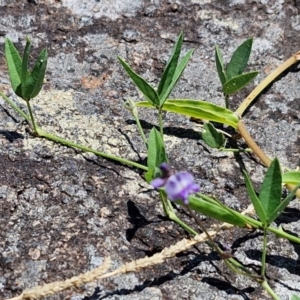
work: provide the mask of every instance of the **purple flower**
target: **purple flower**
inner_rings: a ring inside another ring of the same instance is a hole
[[[168,197],[171,201],[182,200],[186,204],[188,204],[188,195],[201,191],[199,185],[194,182],[194,177],[190,173],[186,172],[179,172],[172,175],[169,167],[166,163],[162,163],[160,167],[162,173],[162,177],[154,179],[150,184],[156,189],[159,188],[164,187]]]

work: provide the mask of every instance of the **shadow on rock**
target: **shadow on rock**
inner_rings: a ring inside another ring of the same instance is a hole
[[[101,289],[96,288],[95,292],[92,296],[84,298],[83,300],[101,300],[111,296],[117,295],[122,296],[129,295],[133,293],[140,292],[147,288],[152,287],[158,287],[167,282],[171,281],[188,273],[193,271],[194,268],[198,266],[202,262],[208,262],[216,260],[216,255],[213,253],[206,255],[198,255],[193,258],[188,260],[181,271],[179,273],[177,272],[171,271],[166,274],[156,278],[152,280],[147,280],[131,289],[121,289],[108,293],[104,295],[95,297],[96,293],[99,295]],[[242,291],[246,292],[246,289]],[[249,299],[248,297],[244,299]],[[248,290],[247,288],[247,292],[249,292]],[[238,291],[240,290],[235,289]]]
[[[290,273],[298,275],[300,275],[300,267],[299,269],[300,264],[300,260],[298,258],[297,260],[279,255],[267,255],[267,263],[275,267],[279,268],[283,268],[287,269]],[[247,256],[247,257],[254,260],[261,261],[262,253],[261,251],[257,250],[247,250],[249,251],[244,251]]]
[[[250,287],[243,289],[239,289],[230,284],[229,282],[215,278],[204,277],[202,280],[202,282],[204,282],[210,285],[211,286],[213,286],[220,290],[224,291],[229,295],[239,295],[243,297],[243,299],[248,300],[252,299],[250,298],[245,294],[247,293],[251,293],[255,291],[256,290],[252,287]]]
[[[24,139],[24,136],[23,135],[16,132],[16,131],[0,130],[0,135],[3,135],[8,141],[12,143],[13,142],[15,141],[13,140],[20,139]]]

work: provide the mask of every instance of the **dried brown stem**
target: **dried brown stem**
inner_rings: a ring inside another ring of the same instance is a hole
[[[242,121],[239,121],[238,126],[237,128],[241,135],[244,139],[247,144],[253,151],[258,157],[261,161],[266,167],[269,167],[271,163],[271,160],[261,149],[252,138],[246,129]],[[296,187],[296,185],[290,184],[286,184],[286,188],[287,187],[289,191],[293,191]],[[298,189],[295,194],[300,200],[300,189]]]

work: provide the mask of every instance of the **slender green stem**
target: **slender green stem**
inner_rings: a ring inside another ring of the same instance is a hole
[[[269,285],[267,281],[265,279],[261,284],[261,285],[269,294],[274,300],[280,300],[280,299],[275,293]]]
[[[253,150],[249,148],[245,149],[239,149],[227,148],[223,148],[223,147],[219,149],[219,151],[228,152],[240,153],[241,152],[253,152]]]
[[[184,204],[184,206],[188,211],[192,217],[195,221],[198,226],[200,227],[201,231],[205,233],[209,241],[211,247],[216,250],[218,254],[222,257],[223,252],[217,245],[209,234],[206,229],[203,225],[201,221],[189,206]]]
[[[133,114],[133,118],[134,117],[138,127],[140,133],[144,143],[147,149],[148,147],[148,143],[142,127],[139,119],[138,115]]]
[[[229,95],[225,94],[225,106],[228,110],[229,108]]]
[[[162,109],[161,106],[158,110],[159,123],[160,133],[163,141],[163,124],[162,113]]]
[[[159,191],[163,207],[165,213],[168,218],[173,221],[180,225],[182,228],[193,235],[197,235],[199,233],[197,232],[185,223],[179,218],[177,216],[172,206],[172,203],[167,198],[164,191],[162,190]]]
[[[262,285],[273,298],[274,299],[278,299],[277,295],[273,291],[268,284],[265,279],[266,254],[267,240],[267,228],[265,228],[264,233],[264,240],[263,249],[262,264],[261,277],[257,277],[259,276],[253,274],[233,258],[225,259],[225,262],[228,267],[234,272],[238,274],[246,276],[251,278]],[[216,250],[221,257],[223,253],[221,249],[218,247],[205,228],[202,224],[202,223],[199,219],[190,208],[186,205],[185,206],[191,215],[194,219],[197,224],[200,228],[206,235],[209,241],[208,243],[212,248]],[[261,279],[263,278],[264,280]]]
[[[215,199],[213,199],[203,194],[199,193],[196,194],[200,196],[200,197],[204,199],[213,203],[214,202],[219,205],[226,210],[239,218],[241,218],[250,226],[255,229],[258,229],[263,230],[263,224],[259,221],[252,218],[246,215],[240,213],[226,206],[221,202]],[[285,232],[281,229],[278,229],[270,226],[266,228],[268,229],[267,230],[277,235],[277,236],[285,238],[293,242],[300,244],[300,239],[296,236],[289,234]]]
[[[33,129],[35,133],[39,136],[55,142],[82,150],[86,152],[90,152],[102,157],[116,161],[120,162],[120,163],[135,167],[136,167],[145,171],[149,169],[145,166],[113,155],[107,154],[103,152],[97,151],[88,147],[63,139],[54,135],[49,134],[40,128],[36,126],[29,101],[26,101],[28,109],[30,116],[26,114],[12,101],[4,94],[0,91],[0,94],[9,105],[16,111],[25,119],[29,122],[31,121],[32,123]]]
[[[147,149],[148,147],[147,143],[148,143],[142,127],[139,120],[137,107],[135,101],[131,99],[128,99],[125,103],[125,108],[126,108],[130,111],[134,118],[136,122],[140,133],[146,147]]]
[[[265,280],[266,265],[267,246],[267,227],[265,227],[263,231],[263,244],[262,255],[261,270],[261,274],[262,278],[264,278]]]
[[[30,121],[30,117],[25,113],[12,101],[2,92],[0,90],[0,94],[7,103],[17,112],[26,120],[29,122]]]
[[[293,242],[300,244],[300,238],[299,238],[296,236],[289,234],[285,232],[281,229],[278,229],[270,226],[266,229],[269,231],[280,237],[286,238],[287,239]],[[254,219],[245,215],[242,215],[243,219],[251,226],[254,228],[259,229],[263,229],[263,226],[261,222]],[[235,214],[236,213],[237,213],[236,211],[229,209],[229,210]],[[240,217],[240,213],[238,213],[239,215]]]
[[[120,162],[120,163],[124,164],[141,169],[142,170],[146,171],[149,169],[145,166],[132,161],[128,160],[112,155],[99,151],[97,151],[88,147],[69,141],[53,135],[49,134],[41,129],[37,127],[37,132],[39,136],[58,143],[82,150],[86,152],[90,152],[102,157],[116,161]]]
[[[37,129],[33,115],[31,107],[29,100],[26,100],[27,107],[30,115],[31,122],[33,129],[34,133],[37,134],[38,134]]]
[[[262,282],[262,278],[261,277],[251,273],[250,271],[233,258],[229,256],[229,258],[224,259],[225,262],[228,267],[234,272],[241,275],[249,277],[256,281],[256,282],[260,283]],[[191,215],[195,221],[196,223],[200,228],[206,235],[208,239],[208,240],[207,244],[216,251],[220,256],[222,259],[224,253],[217,245],[209,234],[206,229],[202,224],[202,223],[190,207],[186,205],[184,205]]]
[[[163,207],[163,208],[165,215],[169,217],[169,213],[170,211],[172,212],[174,211],[172,205],[169,203],[164,191],[163,190],[159,190],[160,197]]]
[[[170,211],[169,214],[169,218],[173,221],[180,225],[183,229],[190,233],[194,235],[196,235],[199,233],[194,230],[194,229],[189,226],[179,218],[177,216],[174,211]]]
[[[225,260],[226,264],[231,270],[237,274],[248,277],[260,284],[262,281],[261,277],[255,274],[253,274],[246,268],[233,258],[228,258],[230,259]]]
[[[195,221],[198,226],[200,227],[201,231],[205,233],[209,241],[209,242],[206,243],[219,254],[222,259],[224,257],[224,253],[218,246],[214,241],[207,231],[205,227],[203,225],[201,221],[193,211],[188,205],[184,205],[184,206],[188,211]],[[226,264],[233,272],[246,276],[250,277],[255,280],[258,281],[262,279],[257,277],[257,275],[254,275],[247,269],[233,258],[231,257],[224,259],[224,260]]]

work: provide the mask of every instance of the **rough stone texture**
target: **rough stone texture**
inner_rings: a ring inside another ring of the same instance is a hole
[[[232,98],[231,105],[234,110],[257,83],[300,48],[299,37],[300,30],[299,1],[265,0],[248,1],[244,0],[227,1],[209,0],[168,1],[164,0],[106,1],[16,1],[0,0],[0,88],[25,109],[24,105],[11,92],[4,56],[4,41],[7,36],[22,50],[27,34],[33,41],[33,58],[42,48],[47,47],[50,55],[43,92],[32,102],[38,123],[46,131],[102,151],[141,162],[146,158],[146,152],[131,116],[123,107],[123,100],[129,97],[142,99],[116,60],[118,55],[126,59],[135,70],[156,85],[180,29],[185,33],[184,53],[191,48],[196,48],[193,57],[172,95],[174,97],[204,99],[223,105],[223,99],[214,63],[214,45],[219,45],[227,62],[235,48],[251,35],[255,38],[249,69],[261,71],[255,82]],[[0,298],[5,299],[17,295],[24,289],[40,284],[68,278],[98,266],[105,256],[111,255],[115,267],[132,260],[156,253],[186,236],[181,228],[163,217],[163,211],[157,195],[144,181],[140,171],[30,135],[27,124],[0,98],[0,161]],[[231,273],[220,259],[202,244],[158,266],[89,285],[80,290],[52,296],[48,299],[235,299],[269,299],[269,295],[249,279]],[[199,126],[184,117],[167,113],[165,121],[166,141],[170,162],[175,169],[192,171],[205,193],[214,195],[235,209],[243,210],[249,204],[238,162],[231,154],[211,151],[199,140]],[[266,90],[245,115],[245,122],[251,134],[268,155],[278,157],[285,166],[295,169],[299,161],[300,130],[299,113],[300,76],[297,68],[293,68]],[[271,236],[268,247],[268,275],[271,285],[282,299],[288,299],[290,294],[300,292],[299,246]],[[231,245],[235,257],[246,265],[259,266],[262,236],[238,228],[225,233],[219,242]],[[279,221],[285,229],[297,234],[300,226],[299,202],[294,200]],[[240,156],[244,163],[258,188],[265,169],[250,156]],[[158,122],[153,111],[141,110],[142,123],[147,133]],[[193,224],[180,210],[179,214],[188,223]]]

